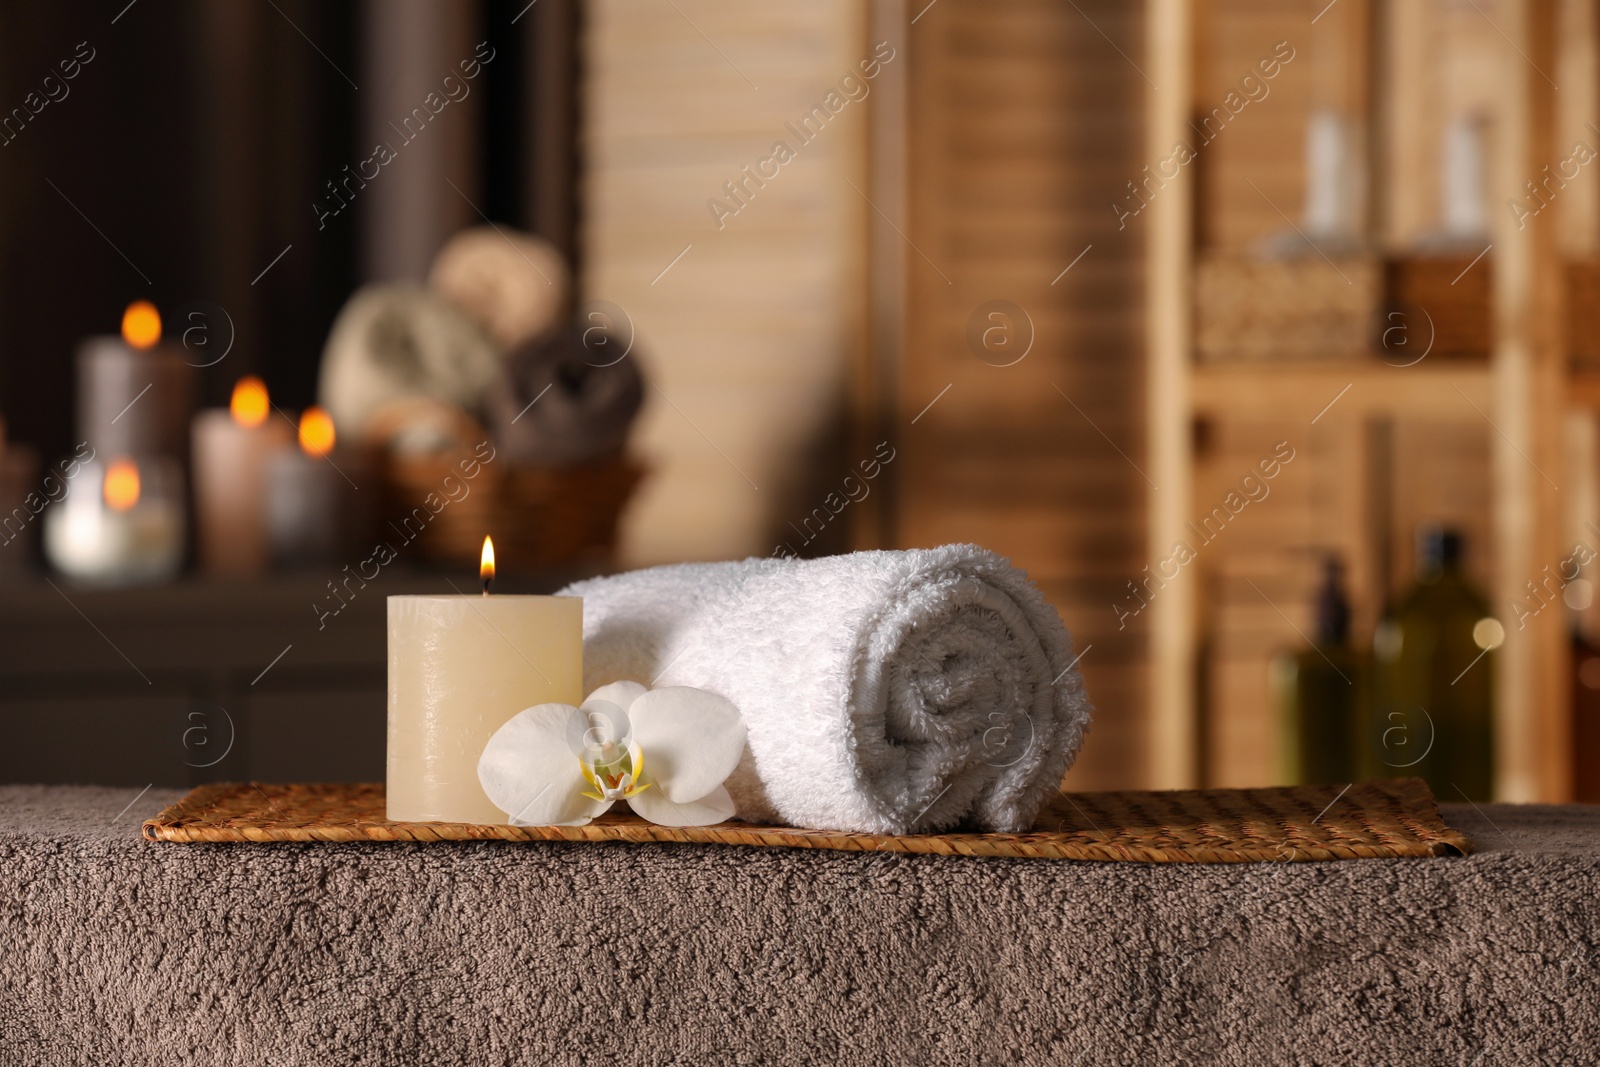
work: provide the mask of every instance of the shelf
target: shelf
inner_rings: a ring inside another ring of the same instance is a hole
[[[1269,191],[1299,189],[1298,139],[1283,140],[1285,126],[1207,148],[1202,166],[1219,177],[1202,187],[1197,177],[1140,208],[1146,239],[1146,398],[1149,555],[1158,560],[1219,485],[1195,450],[1194,418],[1218,422],[1217,448],[1251,422],[1317,424],[1329,473],[1313,489],[1326,512],[1316,533],[1352,549],[1352,572],[1370,588],[1381,587],[1395,536],[1390,510],[1367,499],[1367,485],[1447,504],[1449,476],[1464,490],[1460,499],[1484,515],[1492,600],[1513,606],[1570,546],[1565,534],[1577,508],[1592,508],[1592,463],[1585,474],[1570,440],[1596,422],[1565,418],[1572,407],[1600,411],[1600,373],[1568,374],[1568,316],[1567,297],[1559,238],[1575,217],[1525,227],[1513,212],[1489,216],[1495,270],[1471,277],[1489,311],[1488,359],[1446,360],[1435,354],[1409,367],[1392,366],[1354,341],[1347,358],[1314,363],[1194,362],[1197,240],[1239,249],[1276,231],[1288,217]],[[1444,33],[1425,5],[1339,5],[1317,29],[1323,59],[1304,74],[1318,83],[1309,96],[1364,123],[1373,151],[1367,239],[1401,248],[1425,234],[1439,205],[1408,177],[1435,173],[1437,136],[1398,135],[1392,113],[1409,101],[1409,123],[1442,100],[1414,53],[1417,42]],[[1227,699],[1198,704],[1195,680],[1206,660],[1205,627],[1219,606],[1202,582],[1168,583],[1149,611],[1151,727],[1162,742],[1151,755],[1152,777],[1162,787],[1186,787],[1217,771],[1216,751],[1240,753],[1271,731],[1264,661],[1240,661]],[[1559,803],[1571,799],[1570,641],[1559,614],[1547,614],[1503,644],[1495,666],[1496,800]],[[1488,34],[1476,28],[1494,84],[1491,113],[1496,142],[1486,175],[1495,203],[1514,196],[1560,152],[1554,84],[1543,75],[1569,38],[1590,63],[1597,43],[1568,32],[1554,5],[1505,0]],[[1190,134],[1185,124],[1229,87],[1212,73],[1249,60],[1236,29],[1269,41],[1290,25],[1271,5],[1223,5],[1228,22],[1199,27],[1184,0],[1149,0],[1145,7],[1147,69],[1161,70],[1162,92],[1146,94],[1146,154],[1153,159]],[[1476,421],[1493,427],[1472,450],[1479,472],[1453,475],[1447,463],[1406,470],[1408,486],[1398,489],[1390,434],[1349,432],[1369,418],[1385,416],[1457,430]],[[1214,550],[1203,568],[1217,574],[1232,554],[1269,554],[1273,531],[1258,525],[1251,537]],[[1195,216],[1226,202],[1236,209],[1231,218]],[[1246,776],[1266,773],[1253,755],[1239,764]],[[1297,104],[1284,100],[1273,114],[1287,124]],[[1464,300],[1458,292],[1438,299],[1437,314]],[[1191,65],[1203,41],[1208,63]],[[1584,206],[1568,197],[1558,215]],[[1584,492],[1560,494],[1569,480]]]
[[[1446,362],[1399,367],[1366,359],[1323,363],[1216,363],[1196,365],[1192,374],[1192,403],[1196,414],[1213,417],[1271,418],[1319,420],[1326,414],[1343,420],[1377,414],[1404,415],[1442,419],[1486,417],[1491,405],[1490,370],[1486,363]],[[1592,380],[1596,402],[1600,404],[1600,379]]]

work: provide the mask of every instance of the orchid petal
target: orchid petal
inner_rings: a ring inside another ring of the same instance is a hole
[[[739,763],[745,748],[745,725],[736,706],[717,694],[690,687],[667,687],[646,692],[637,697],[627,712],[632,723],[633,741],[647,754],[652,766],[650,780],[675,804],[685,804],[702,798],[724,782]]]
[[[479,781],[490,801],[507,814],[510,825],[582,825],[605,811],[611,803],[582,797],[587,784],[580,762],[567,746],[566,738],[569,722],[581,713],[570,705],[552,703],[531,707],[515,715],[493,735],[482,753],[478,766]]]
[[[627,801],[637,815],[651,822],[665,826],[709,826],[724,822],[733,817],[736,808],[726,789],[719,785],[707,795],[697,800],[685,803],[673,802],[661,788],[645,790],[631,797]]]
[[[597,689],[586,697],[583,706],[583,710],[588,710],[590,703],[598,701],[608,702],[626,711],[637,698],[647,692],[647,687],[637,682],[625,680],[611,683]]]
[[[595,810],[571,821],[559,822],[541,823],[530,821],[512,820],[508,825],[527,826],[538,826],[542,825],[559,826],[579,826],[586,825],[605,812],[613,806],[614,801],[606,801],[602,799]]]

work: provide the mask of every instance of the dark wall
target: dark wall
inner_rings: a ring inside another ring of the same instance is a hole
[[[226,310],[207,319],[216,343],[225,343],[229,318],[238,334],[228,358],[204,372],[204,398],[221,403],[237,376],[260,373],[287,407],[311,401],[322,338],[354,280],[356,231],[316,233],[310,204],[318,187],[348,159],[357,95],[335,66],[355,73],[356,4],[282,1],[263,5],[120,1],[101,5],[6,5],[0,9],[0,106],[8,115],[53,93],[57,98],[5,130],[0,149],[0,405],[13,439],[36,443],[47,456],[68,452],[72,443],[73,351],[80,337],[116,331],[127,302],[149,298],[164,312],[170,337],[181,331],[177,312],[197,300]],[[92,57],[67,81],[58,65],[77,56]],[[292,244],[290,251],[252,285],[276,255]]]
[[[578,87],[582,74],[579,40],[582,13],[576,0],[492,0],[484,6],[484,35],[497,51],[497,63],[488,69],[488,95],[484,112],[483,148],[486,213],[543,236],[563,252],[576,277],[580,268],[578,183],[581,164],[578,133],[580,116]]]

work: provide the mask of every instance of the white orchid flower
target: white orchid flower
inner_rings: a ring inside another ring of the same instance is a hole
[[[510,825],[584,825],[624,799],[636,814],[654,823],[671,826],[711,825],[732,818],[735,806],[723,784],[743,755],[746,729],[737,707],[720,695],[687,686],[650,690],[637,682],[621,681],[596,689],[580,707],[557,703],[540,704],[518,713],[493,735],[481,756],[477,773],[488,798],[509,816]]]

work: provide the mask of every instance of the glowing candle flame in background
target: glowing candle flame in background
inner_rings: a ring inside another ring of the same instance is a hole
[[[266,419],[269,406],[269,399],[265,384],[258,377],[250,376],[240,379],[236,384],[231,397],[230,410],[234,421],[244,427],[255,427],[261,425]]]
[[[312,406],[303,411],[299,425],[299,445],[307,455],[319,458],[324,456],[333,449],[336,437],[334,424],[328,413],[320,407]]]
[[[481,553],[480,568],[480,577],[482,581],[483,594],[487,594],[489,586],[495,576],[495,558],[493,545],[490,536],[485,536]]]
[[[123,317],[121,330],[123,338],[130,346],[141,350],[150,348],[160,340],[162,327],[160,316],[154,305],[147,301],[136,301],[128,306]]]
[[[127,457],[119,457],[110,464],[106,474],[103,486],[103,497],[108,507],[117,512],[127,511],[139,502],[141,490],[139,472],[135,463]]]

